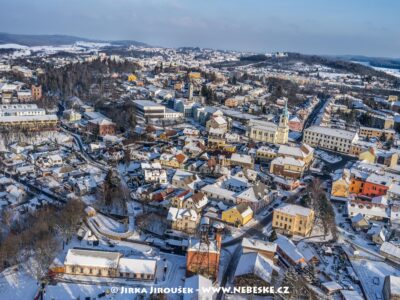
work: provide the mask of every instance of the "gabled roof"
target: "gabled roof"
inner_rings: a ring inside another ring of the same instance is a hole
[[[258,199],[256,195],[255,194],[253,187],[249,187],[249,188],[245,190],[237,195],[237,198],[239,198],[252,202],[258,202]]]
[[[78,249],[69,249],[63,265],[68,265],[75,266],[73,265],[82,266],[88,266],[106,268],[117,268],[119,259],[121,255],[120,253],[116,252],[101,251]]]
[[[268,283],[272,283],[272,279],[273,271],[278,269],[271,260],[264,257],[257,253],[253,252],[251,253],[247,253],[242,255],[236,268],[234,276],[255,275],[264,281]]]
[[[247,238],[243,238],[242,243],[243,244],[241,244],[243,248],[255,249],[256,250],[272,252],[276,252],[277,248],[277,244],[273,242],[269,242],[261,240]]]

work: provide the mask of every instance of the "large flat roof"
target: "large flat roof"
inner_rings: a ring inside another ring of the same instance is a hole
[[[305,131],[318,133],[320,134],[337,137],[340,138],[351,140],[355,137],[357,133],[356,132],[348,131],[346,130],[333,128],[320,126],[312,126],[305,129]]]
[[[162,105],[150,100],[133,100],[134,104],[138,106],[144,107],[146,106],[157,107],[161,107],[165,108],[166,107]]]

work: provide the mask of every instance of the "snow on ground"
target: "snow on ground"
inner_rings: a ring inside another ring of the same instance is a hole
[[[105,215],[100,214],[96,214],[96,216],[94,217],[99,224],[100,225],[103,227],[103,226],[111,231],[122,233],[126,231],[126,229],[124,225],[117,221],[105,216]]]
[[[390,275],[400,275],[400,271],[386,263],[381,261],[377,261],[361,259],[352,259],[350,260],[357,275],[360,280],[363,287],[367,295],[369,300],[376,300],[383,299],[382,290],[384,282],[385,276]]]
[[[331,154],[321,150],[316,150],[315,153],[324,161],[328,163],[333,164],[340,162],[342,159],[342,157],[338,155]]]
[[[105,292],[111,289],[111,286],[93,285],[78,284],[66,283],[59,283],[53,286],[49,285],[46,289],[46,293],[44,297],[45,300],[50,300],[54,299],[61,300],[80,299],[84,299],[87,297],[96,298],[100,294]],[[131,299],[134,297],[128,294],[115,294],[109,294],[101,299],[113,299],[126,300]]]
[[[344,241],[354,246],[359,249],[363,250],[374,256],[377,259],[381,259],[382,257],[379,253],[379,246],[375,245],[366,235],[366,233],[362,232],[357,232],[351,227],[350,223],[346,222],[345,218],[341,212],[344,211],[338,207],[338,206],[334,204],[335,218],[336,224],[340,227],[337,227],[338,232],[340,241]]]
[[[61,132],[52,131],[45,132],[35,133],[35,135],[28,137],[23,134],[14,134],[10,135],[8,139],[7,144],[11,144],[15,142],[26,142],[30,144],[39,144],[45,141],[55,141],[59,144],[68,146],[72,146],[72,139],[68,136]],[[0,138],[0,151],[7,151],[7,147],[6,142],[3,138]]]
[[[0,275],[0,299],[5,300],[29,300],[33,299],[37,292],[39,288],[37,281],[30,276],[25,270],[19,270],[19,272],[17,268],[10,268],[3,271]]]
[[[0,49],[28,49],[29,47],[23,45],[12,43],[8,43],[6,44],[2,44],[0,45]]]

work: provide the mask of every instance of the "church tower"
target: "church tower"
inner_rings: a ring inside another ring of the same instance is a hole
[[[193,100],[193,85],[190,81],[188,89],[188,100],[191,101]]]
[[[289,124],[289,116],[287,106],[287,100],[285,103],[285,106],[279,120],[279,124],[277,132],[277,143],[280,144],[286,144],[288,141],[289,127],[288,122]]]

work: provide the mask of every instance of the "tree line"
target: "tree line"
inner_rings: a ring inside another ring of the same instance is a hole
[[[63,247],[65,243],[68,243],[76,231],[78,225],[84,214],[84,204],[78,200],[70,200],[64,207],[59,207],[52,205],[47,205],[35,211],[30,212],[23,216],[18,216],[18,219],[13,220],[14,215],[14,211],[10,209],[4,209],[1,216],[2,231],[0,233],[0,272],[6,268],[18,264],[25,263],[32,274],[38,280],[42,279],[46,274],[58,251]]]

